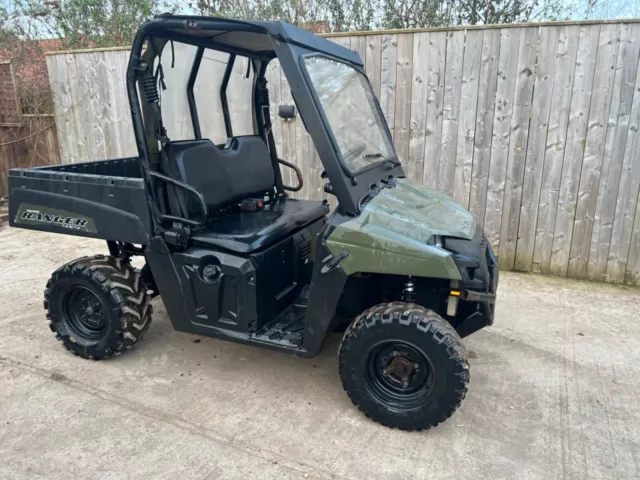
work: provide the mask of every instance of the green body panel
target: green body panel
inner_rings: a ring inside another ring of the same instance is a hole
[[[348,275],[359,272],[410,275],[414,276],[460,280],[460,273],[450,253],[427,243],[435,235],[472,239],[476,228],[476,223],[472,215],[451,198],[439,192],[400,178],[395,188],[385,188],[368,203],[359,216],[337,226],[325,242],[334,256],[346,249],[350,254],[341,262],[341,266]]]

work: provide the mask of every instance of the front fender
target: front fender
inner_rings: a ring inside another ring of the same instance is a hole
[[[348,254],[341,262],[341,266],[347,275],[359,272],[403,275],[460,280],[461,276],[458,268],[450,252],[427,243],[432,235],[409,223],[400,223],[396,217],[393,228],[387,223],[380,222],[380,215],[369,214],[365,211],[360,216],[337,225],[325,242],[333,257],[346,250]]]
[[[431,245],[418,245],[399,239],[393,240],[380,236],[362,237],[367,241],[360,245],[346,242],[332,236],[327,243],[330,253],[335,256],[345,250],[350,254],[341,262],[341,266],[347,275],[355,273],[375,273],[405,275],[420,277],[461,280],[461,275],[451,253]]]

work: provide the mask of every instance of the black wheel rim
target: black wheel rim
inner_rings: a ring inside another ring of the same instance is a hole
[[[65,313],[69,325],[76,335],[86,339],[95,339],[101,337],[107,326],[107,320],[105,308],[98,296],[86,287],[77,286],[65,295],[64,306]]]
[[[389,407],[403,410],[415,408],[423,405],[432,392],[434,385],[434,367],[426,355],[413,345],[400,341],[389,341],[380,343],[371,348],[367,356],[366,367],[367,387],[372,395]]]

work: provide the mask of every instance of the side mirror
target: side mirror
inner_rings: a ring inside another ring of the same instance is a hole
[[[291,120],[295,118],[296,114],[296,107],[293,105],[280,105],[279,108],[278,115],[282,118],[286,120]]]

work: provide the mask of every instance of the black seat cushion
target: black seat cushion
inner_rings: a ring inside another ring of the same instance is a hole
[[[328,212],[328,208],[320,201],[284,199],[272,205],[267,205],[264,209],[251,212],[237,212],[213,221],[206,227],[201,230],[194,232],[191,238],[192,244],[204,247],[211,247],[244,254],[253,252],[274,244],[288,235],[323,217]]]
[[[171,142],[165,146],[165,154],[163,160],[163,169],[167,175],[188,184],[201,192],[211,213],[225,206],[235,203],[252,196],[260,197],[273,188],[275,181],[274,172],[267,147],[264,141],[258,136],[233,137],[224,148],[218,148],[208,139],[177,141]],[[169,196],[169,204],[173,214],[192,217],[202,213],[196,198],[182,189],[173,188]]]

